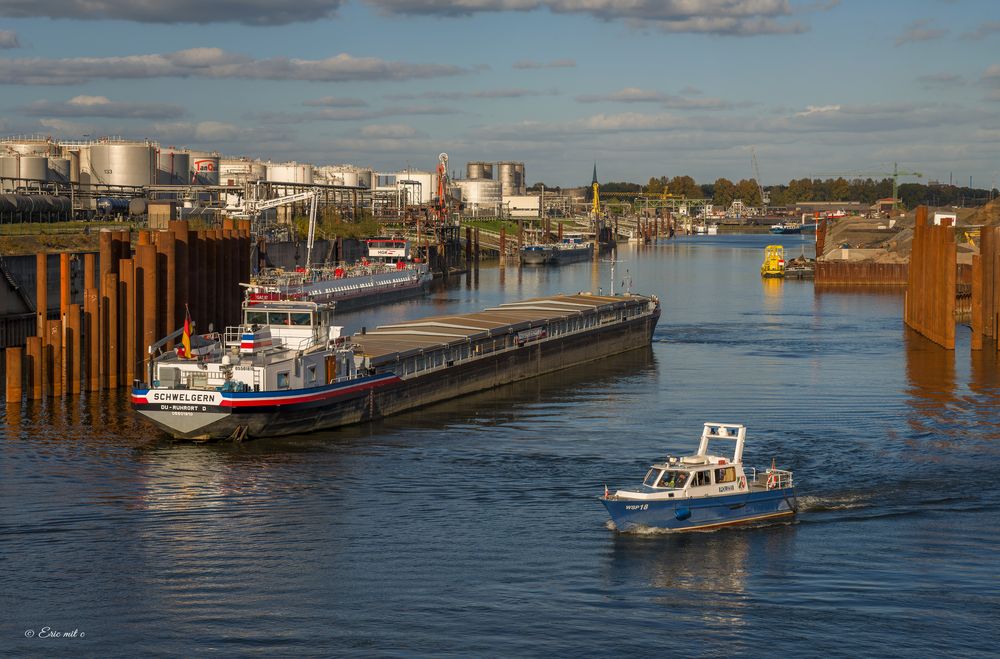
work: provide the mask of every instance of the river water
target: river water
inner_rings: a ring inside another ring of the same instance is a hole
[[[619,248],[614,286],[660,295],[664,310],[650,349],[357,427],[293,437],[206,446],[172,443],[132,415],[123,395],[7,408],[0,427],[0,654],[7,656],[552,656],[730,655],[814,656],[996,656],[1000,631],[1000,592],[995,465],[1000,437],[997,410],[1000,376],[994,351],[970,356],[967,330],[959,329],[958,349],[950,354],[903,329],[901,292],[815,291],[811,281],[762,281],[757,273],[769,236],[690,237],[655,246]],[[634,484],[663,455],[693,452],[705,420],[748,424],[747,464],[793,469],[803,508],[794,523],[690,534],[617,534],[598,499],[604,486]],[[432,314],[467,311],[529,296],[611,288],[610,263],[545,269],[489,268],[438,287],[428,298],[341,317],[348,330]],[[781,236],[790,256],[812,249],[801,237]]]

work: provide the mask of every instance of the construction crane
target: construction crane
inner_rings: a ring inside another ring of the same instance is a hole
[[[893,162],[893,172],[868,172],[836,173],[814,174],[814,178],[827,177],[844,177],[859,178],[892,177],[892,189],[893,209],[894,213],[898,208],[899,203],[898,196],[898,177],[903,176],[913,176],[918,178],[922,178],[923,174],[919,172],[900,171],[898,168],[898,163]]]
[[[752,166],[755,179],[759,192],[762,204],[766,213],[766,208],[770,201],[769,194],[763,189],[759,170],[758,160],[755,151],[755,147],[751,147],[752,159]]]

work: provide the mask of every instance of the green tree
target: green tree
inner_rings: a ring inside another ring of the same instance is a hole
[[[713,204],[724,207],[728,207],[738,195],[736,186],[729,180],[725,178],[720,178],[715,181],[714,185]]]

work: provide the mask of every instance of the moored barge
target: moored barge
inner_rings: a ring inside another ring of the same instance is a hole
[[[243,324],[220,335],[204,336],[197,355],[181,350],[164,352],[151,361],[146,382],[132,389],[133,408],[175,438],[197,440],[275,436],[331,428],[366,421],[648,346],[661,311],[656,296],[600,296],[583,293],[545,297],[509,303],[476,313],[433,317],[379,327],[347,338],[332,324],[332,309],[311,301],[248,299],[244,304]]]

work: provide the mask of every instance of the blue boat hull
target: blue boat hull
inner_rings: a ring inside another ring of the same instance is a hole
[[[777,519],[794,515],[794,488],[785,488],[727,496],[695,499],[680,499],[645,501],[607,498],[601,499],[619,531],[627,531],[642,527],[657,528],[680,531],[703,530],[724,526]]]

